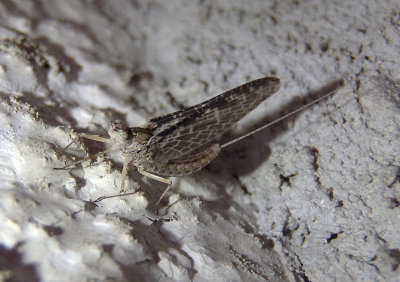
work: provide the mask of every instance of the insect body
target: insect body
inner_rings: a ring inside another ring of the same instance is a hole
[[[167,184],[167,188],[161,196],[157,203],[158,204],[170,188],[171,181],[164,177],[186,175],[199,170],[206,165],[217,156],[220,150],[220,145],[212,141],[230,128],[239,120],[279,89],[280,83],[279,78],[271,77],[266,77],[252,81],[228,91],[202,103],[180,111],[151,119],[147,124],[139,127],[127,127],[121,123],[113,122],[108,132],[110,136],[109,139],[93,135],[81,134],[82,137],[110,144],[111,148],[87,158],[88,159],[116,150],[121,150],[125,160],[123,167],[121,181],[121,191],[124,189],[129,164],[133,164],[141,174]],[[73,165],[83,161],[75,162]]]
[[[223,145],[219,144],[214,140],[229,129],[239,120],[256,107],[263,101],[279,90],[280,84],[279,78],[273,77],[265,77],[244,84],[197,105],[169,114],[153,118],[147,123],[138,127],[129,127],[117,122],[112,122],[109,131],[110,139],[94,135],[80,134],[85,138],[110,144],[111,148],[91,156],[67,166],[75,165],[84,161],[112,151],[120,150],[125,158],[121,179],[121,188],[123,192],[128,171],[128,166],[132,164],[137,167],[139,173],[148,177],[167,184],[167,187],[159,199],[157,205],[171,187],[171,181],[164,177],[186,175],[199,170],[213,160],[222,148],[270,125],[266,125],[252,132]],[[325,96],[279,119],[273,123],[303,109],[328,95]],[[97,201],[107,198],[122,195],[117,195],[101,197]]]

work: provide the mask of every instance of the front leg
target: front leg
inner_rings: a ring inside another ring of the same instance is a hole
[[[128,167],[132,160],[128,159],[126,159],[124,163],[121,175],[121,180],[120,191],[123,192],[124,192],[125,188],[126,176],[127,178],[128,172]],[[98,202],[103,200],[106,199],[115,197],[131,195],[135,193],[136,192],[131,192],[129,193],[122,193],[111,195],[106,196],[102,196],[95,200],[94,201],[94,202]]]

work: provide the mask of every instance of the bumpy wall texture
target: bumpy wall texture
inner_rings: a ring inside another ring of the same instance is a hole
[[[398,1],[178,1],[115,0],[111,1],[18,0],[0,1],[0,278],[24,281],[84,281],[88,280],[165,281],[356,281],[393,281],[400,276],[400,222],[399,218],[400,186],[400,74],[400,5]],[[133,126],[142,124],[154,116],[169,113],[205,100],[243,83],[264,76],[278,76],[281,80],[281,90],[257,108],[223,138],[229,140],[306,103],[316,94],[324,93],[326,86],[343,77],[347,84],[329,98],[278,124],[224,149],[210,165],[194,175],[173,179],[173,185],[157,212],[154,205],[166,185],[144,178],[131,167],[127,183],[130,196],[107,199],[95,204],[90,200],[119,192],[122,160],[118,153],[82,164],[71,170],[52,170],[106,148],[103,144],[79,138],[78,132],[105,135],[111,120],[121,120]]]

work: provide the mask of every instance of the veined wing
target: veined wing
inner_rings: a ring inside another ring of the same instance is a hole
[[[271,77],[267,77],[249,82],[219,95],[211,99],[199,104],[177,112],[151,119],[149,123],[153,124],[153,136],[149,141],[150,150],[167,159],[175,159],[188,154],[205,145],[219,136],[235,124],[239,120],[256,107],[263,101],[279,90],[280,82],[279,78]]]

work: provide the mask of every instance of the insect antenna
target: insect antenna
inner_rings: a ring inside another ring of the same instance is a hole
[[[222,149],[235,143],[262,130],[287,118],[307,108],[332,95],[333,94],[341,87],[345,84],[345,80],[344,79],[340,79],[340,80],[334,82],[325,87],[329,92],[320,97],[305,105],[283,116],[278,118],[273,121],[266,124],[250,132],[230,141],[221,145],[221,149]]]

